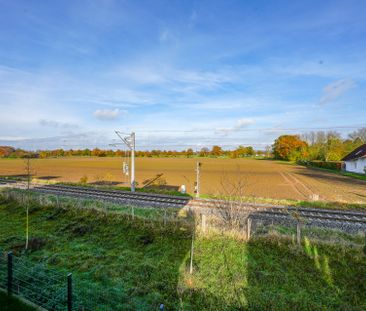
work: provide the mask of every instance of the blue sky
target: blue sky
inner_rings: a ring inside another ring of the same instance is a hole
[[[366,1],[114,1],[110,0],[90,1],[0,1],[0,143],[29,148],[49,148],[106,147],[115,140],[114,130],[136,131],[138,149],[160,148],[165,149],[199,148],[219,144],[227,148],[243,144],[262,149],[282,133],[299,133],[311,128],[334,128],[346,136],[354,127],[366,125],[366,39]]]

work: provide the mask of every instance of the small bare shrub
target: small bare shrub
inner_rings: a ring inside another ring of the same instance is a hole
[[[215,208],[220,221],[222,221],[227,228],[232,229],[239,229],[246,221],[248,217],[250,212],[246,206],[244,195],[244,191],[246,187],[246,181],[238,175],[238,178],[232,179],[227,178],[223,178],[220,183],[220,190],[216,196],[218,199],[215,203]]]
[[[84,184],[84,185],[88,183],[88,178],[85,174],[83,177],[81,177],[79,182],[82,184]]]

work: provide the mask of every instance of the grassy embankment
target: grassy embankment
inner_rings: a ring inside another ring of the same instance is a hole
[[[39,203],[33,202],[30,209],[30,236],[39,243],[25,254],[34,262],[44,262],[53,267],[65,271],[73,271],[75,279],[84,284],[92,295],[87,299],[102,302],[101,295],[105,298],[111,310],[156,310],[162,302],[168,310],[300,310],[360,310],[366,308],[366,258],[359,247],[350,248],[343,245],[331,245],[306,243],[299,248],[289,240],[276,237],[266,238],[255,238],[248,242],[222,235],[197,236],[195,242],[194,272],[191,276],[187,270],[192,231],[185,221],[164,226],[161,222],[151,221],[136,216],[134,221],[122,213],[109,213],[72,207],[65,204],[57,208],[48,202]],[[15,249],[19,254],[24,246],[24,207],[11,199],[1,198],[0,203],[0,248]]]

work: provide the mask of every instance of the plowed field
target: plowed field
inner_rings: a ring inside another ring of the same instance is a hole
[[[327,172],[269,160],[241,159],[217,159],[206,158],[198,160],[203,163],[201,170],[201,193],[221,193],[222,184],[226,185],[240,180],[244,195],[278,199],[293,199],[306,200],[318,195],[321,200],[355,203],[366,203],[366,181],[359,180]],[[77,182],[86,175],[89,183],[106,181],[112,184],[119,184],[129,181],[122,174],[122,158],[101,158],[69,157],[71,158],[47,159],[38,159],[32,160],[32,164],[36,178],[53,181],[66,181]],[[140,186],[148,179],[152,178],[158,174],[162,174],[168,186],[177,187],[185,183],[188,191],[192,192],[195,179],[195,164],[198,159],[186,158],[137,158],[136,163],[136,179]],[[24,175],[24,161],[20,159],[0,159],[0,175]]]

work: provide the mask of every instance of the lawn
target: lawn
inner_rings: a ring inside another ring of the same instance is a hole
[[[366,258],[360,247],[348,247],[344,245],[315,244],[309,241],[298,247],[290,240],[277,237],[255,238],[248,242],[227,235],[215,234],[206,236],[196,235],[194,246],[193,275],[188,272],[192,232],[189,222],[169,223],[165,226],[160,222],[146,220],[136,216],[134,220],[123,214],[83,209],[65,205],[57,207],[51,204],[30,203],[30,239],[39,241],[24,253],[24,225],[25,217],[24,206],[11,199],[2,197],[0,201],[0,247],[7,250],[14,249],[18,255],[27,256],[30,261],[44,263],[51,267],[66,272],[73,272],[75,289],[79,299],[105,310],[157,310],[162,303],[168,310],[358,310],[366,309]]]
[[[0,291],[0,310],[3,311],[35,311],[35,309],[23,303],[14,297],[10,297],[6,294],[4,292]]]

